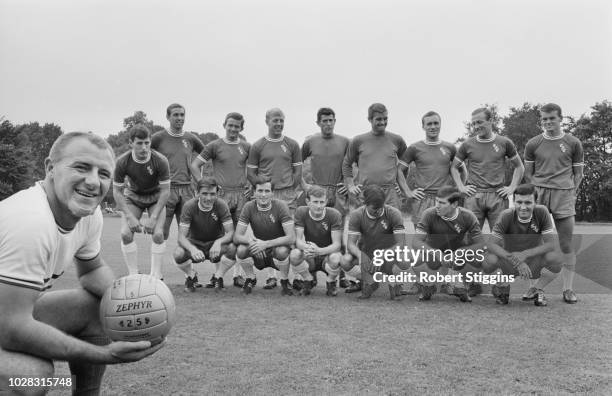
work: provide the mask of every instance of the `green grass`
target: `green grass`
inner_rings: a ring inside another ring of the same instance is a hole
[[[169,336],[167,346],[155,355],[138,363],[108,366],[103,387],[104,394],[384,394],[612,394],[612,347],[610,333],[612,326],[612,296],[607,289],[588,279],[577,276],[576,287],[580,300],[575,306],[561,302],[559,279],[548,288],[549,307],[541,308],[519,300],[526,284],[518,281],[513,287],[513,299],[509,306],[497,306],[491,296],[477,296],[472,304],[460,303],[455,297],[435,295],[432,301],[420,304],[413,295],[398,301],[389,301],[387,289],[383,286],[369,301],[358,301],[355,297],[341,292],[335,299],[324,296],[324,279],[321,275],[313,296],[305,297],[280,297],[278,289],[268,291],[261,289],[262,277],[252,295],[244,296],[231,285],[231,271],[226,277],[227,291],[219,293],[204,288],[191,295],[183,292],[183,276],[177,269],[164,265],[165,278],[176,298],[177,322]],[[106,218],[102,254],[118,275],[126,273],[119,248],[119,218]],[[139,235],[141,269],[147,270],[149,242]],[[68,287],[76,282],[72,269],[62,277],[54,288]],[[207,264],[198,266],[202,282],[210,276],[212,265]],[[69,373],[65,363],[57,363],[57,373]],[[175,245],[176,237],[171,235],[167,257]]]

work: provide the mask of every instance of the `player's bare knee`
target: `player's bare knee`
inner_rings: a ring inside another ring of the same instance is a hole
[[[129,229],[125,230],[122,229],[121,234],[122,243],[125,245],[132,243],[134,240],[134,235]]]
[[[177,247],[173,253],[173,257],[176,263],[180,265],[181,264],[185,262],[188,258],[188,254],[187,254],[186,250],[181,247]]]
[[[282,261],[288,258],[290,253],[290,249],[288,247],[284,246],[280,246],[275,248],[274,253],[275,258]]]
[[[303,252],[299,249],[296,248],[291,250],[289,257],[290,263],[293,267],[301,263],[304,259]]]
[[[556,273],[560,272],[562,268],[563,260],[561,256],[556,252],[552,251],[545,254],[544,259],[546,264],[545,265],[547,269],[554,273]]]
[[[498,257],[494,254],[488,253],[490,254],[485,255],[485,259],[482,263],[482,268],[483,272],[489,274],[493,272],[497,269],[499,265],[499,261]]]
[[[235,247],[237,246],[232,243],[229,243],[226,248],[226,252],[224,254],[226,257],[232,260],[234,260],[236,257],[237,248]]]
[[[9,378],[14,378],[18,376],[22,377],[39,378],[50,378],[54,376],[54,367],[52,362],[48,360],[28,355],[16,354],[0,350],[0,356],[3,362],[6,360],[7,368],[0,370],[0,395],[6,390],[11,389],[11,394],[20,395],[46,395],[48,390],[40,388],[11,388]],[[16,372],[7,372],[9,366]],[[12,355],[5,359],[5,354]],[[17,356],[17,360],[13,359],[13,356]],[[19,358],[24,357],[23,361]]]
[[[342,254],[338,252],[329,255],[327,261],[330,266],[333,270],[337,269],[340,267],[340,263],[342,258]]]
[[[351,254],[347,253],[342,256],[340,261],[340,265],[344,271],[350,271],[355,265],[354,258]]]
[[[242,244],[238,246],[236,250],[236,257],[240,259],[245,259],[249,257],[250,255],[248,247],[249,246],[243,245]]]
[[[163,232],[159,231],[161,232],[155,232],[152,237],[153,242],[156,244],[161,244],[165,241]]]
[[[441,268],[441,264],[439,261],[431,260],[426,262],[426,267],[430,269],[435,271]]]

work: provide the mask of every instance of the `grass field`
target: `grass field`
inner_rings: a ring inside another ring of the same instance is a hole
[[[462,304],[455,297],[435,295],[432,301],[420,304],[413,295],[398,301],[389,301],[386,287],[381,288],[369,301],[358,301],[355,297],[341,292],[335,299],[324,296],[324,279],[321,275],[313,296],[305,297],[280,297],[278,289],[267,291],[260,288],[264,279],[260,278],[256,289],[247,298],[232,286],[220,294],[206,288],[190,295],[183,292],[184,275],[167,263],[164,268],[166,282],[175,294],[178,319],[165,348],[152,357],[134,364],[108,366],[102,393],[111,395],[220,394],[568,394],[570,393],[612,395],[612,296],[609,289],[591,278],[578,275],[575,284],[580,301],[575,306],[561,302],[560,278],[548,287],[549,307],[541,308],[520,300],[520,295],[526,288],[524,281],[512,285],[513,300],[509,306],[498,306],[490,295],[477,296],[471,304]],[[103,256],[119,276],[126,273],[119,247],[119,218],[106,218],[103,240]],[[149,242],[144,236],[138,236],[140,268],[148,271]],[[611,226],[581,226],[576,232],[595,234],[612,233]],[[69,287],[76,282],[74,270],[69,270],[53,288]],[[202,281],[208,281],[212,267],[209,263],[197,266]],[[57,374],[68,374],[67,363],[56,363]],[[176,245],[174,234],[169,241],[168,256]],[[231,270],[224,281],[231,286]]]

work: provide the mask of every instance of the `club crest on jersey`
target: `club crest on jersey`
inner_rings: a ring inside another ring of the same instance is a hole
[[[282,150],[286,153],[288,152],[288,148],[284,145],[286,144],[282,144],[281,147]]]
[[[440,147],[440,151],[441,151],[444,156],[445,154],[445,156],[450,154],[448,150],[445,148],[444,147]]]
[[[383,229],[387,230],[389,227],[385,220],[381,220],[381,223],[380,224],[382,225]]]
[[[539,233],[539,228],[536,224],[532,223],[531,222],[530,227],[534,232]]]
[[[153,175],[153,170],[150,165],[146,167],[146,168],[150,175]]]
[[[211,217],[216,221],[218,221],[218,217],[216,213],[212,212],[214,213],[211,213]]]
[[[269,214],[269,219],[270,217],[271,222],[274,222],[272,223],[276,222],[275,216],[273,214]]]
[[[189,142],[187,140],[183,139],[182,138],[182,142],[185,147],[185,148],[190,149]]]
[[[495,152],[499,152],[500,150],[499,146],[498,145],[494,143],[492,146]]]
[[[241,155],[244,155],[245,153],[244,149],[242,147],[238,146],[238,150]]]
[[[322,222],[321,224],[323,228],[327,231],[329,227],[327,223],[326,222]]]
[[[559,146],[562,152],[565,153],[567,150],[566,146],[562,143],[561,142]]]
[[[462,228],[457,224],[453,224],[453,228],[457,231],[456,232],[460,234],[462,232]]]

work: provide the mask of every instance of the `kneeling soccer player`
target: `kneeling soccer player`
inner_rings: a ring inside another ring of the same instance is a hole
[[[185,291],[194,292],[197,286],[197,274],[193,268],[193,262],[201,262],[207,259],[215,264],[215,272],[213,278],[216,291],[223,289],[223,275],[234,265],[236,249],[232,242],[234,228],[230,212],[226,203],[217,197],[218,187],[215,178],[203,178],[197,184],[198,196],[188,201],[182,211],[179,225],[178,246],[173,254],[176,265],[186,274]]]
[[[157,278],[162,278],[162,262],[166,247],[163,231],[165,219],[165,206],[170,194],[170,178],[168,161],[165,156],[151,149],[151,132],[146,126],[138,124],[129,129],[129,143],[131,150],[123,154],[117,159],[113,183],[113,196],[122,215],[121,238],[121,248],[129,273],[138,274],[137,245],[134,241],[134,233],[143,231],[152,235],[151,260],[151,275]],[[142,224],[140,220],[145,209],[148,213],[148,220]]]
[[[372,261],[376,250],[393,250],[397,246],[405,246],[405,232],[401,213],[398,209],[385,204],[385,191],[377,185],[367,185],[363,191],[364,205],[351,212],[349,219],[348,244],[348,253],[343,256],[341,263],[343,269],[350,275],[362,280],[362,295],[358,298],[365,299],[369,298],[379,285],[374,279],[374,273],[379,272],[389,275],[400,270],[409,270],[409,263],[401,264],[394,261],[385,263],[380,266],[375,266]],[[393,285],[389,284],[390,298],[393,299],[401,294],[401,284]]]
[[[446,186],[439,189],[436,195],[436,206],[425,210],[416,228],[416,232],[413,241],[413,249],[422,251],[425,257],[421,256],[414,264],[414,270],[418,277],[420,290],[419,297],[420,301],[430,300],[436,290],[435,282],[421,279],[426,275],[436,275],[443,264],[449,268],[447,276],[451,278],[452,294],[458,297],[463,302],[472,302],[462,277],[467,271],[466,262],[477,268],[481,266],[478,259],[484,259],[484,250],[479,257],[476,252],[484,246],[484,241],[477,218],[472,212],[459,206],[461,195],[455,187]]]
[[[290,262],[295,272],[301,275],[304,280],[303,287],[301,291],[301,295],[309,295],[313,285],[313,280],[318,270],[327,273],[327,296],[337,296],[336,279],[340,271],[341,247],[341,241],[343,228],[342,217],[339,211],[330,207],[326,207],[327,201],[327,190],[318,186],[311,186],[307,192],[306,201],[308,205],[297,208],[295,215],[296,243],[297,248],[292,250],[290,256]]]
[[[45,162],[45,179],[32,187],[17,193],[0,202],[0,394],[44,394],[48,389],[14,388],[11,380],[15,378],[27,378],[34,381],[47,381],[54,377],[54,360],[68,362],[72,376],[63,385],[72,386],[74,395],[98,395],[106,364],[125,363],[139,360],[156,352],[164,343],[152,347],[150,341],[128,342],[110,342],[103,332],[99,314],[100,299],[113,281],[112,272],[100,255],[103,219],[99,204],[109,191],[114,165],[114,152],[105,140],[91,133],[71,132],[60,136],[54,143]],[[49,291],[55,279],[62,275],[69,265],[75,265],[79,286],[72,289]]]
[[[237,246],[237,257],[243,260],[241,264],[247,277],[243,287],[243,294],[250,294],[255,283],[254,265],[259,271],[265,268],[278,269],[282,288],[281,295],[294,295],[289,286],[288,276],[289,268],[289,257],[291,246],[295,241],[295,234],[294,223],[287,206],[283,201],[272,198],[273,191],[270,176],[258,176],[254,192],[254,200],[247,203],[241,212],[234,237],[234,241]],[[253,237],[247,236],[247,228],[251,224]],[[244,260],[249,257],[253,257],[254,264]]]
[[[514,275],[519,275],[525,278],[538,279],[534,286],[536,290],[533,297],[535,306],[546,306],[547,302],[542,289],[554,279],[562,269],[562,257],[554,251],[555,241],[549,210],[544,206],[535,204],[537,196],[534,185],[528,184],[522,184],[514,192],[514,199],[515,207],[504,211],[495,225],[492,231],[487,262],[484,266],[485,272],[491,273],[500,267],[503,274]],[[498,304],[509,304],[510,284],[501,282],[493,286],[493,293]]]

